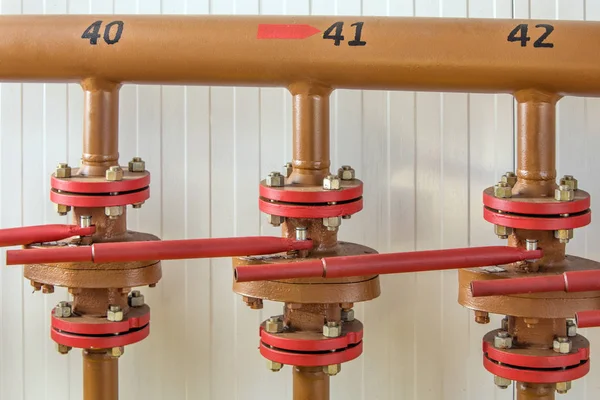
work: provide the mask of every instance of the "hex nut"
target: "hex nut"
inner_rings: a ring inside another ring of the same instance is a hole
[[[513,228],[499,225],[494,225],[494,233],[501,239],[507,239],[509,235],[513,233]]]
[[[62,216],[66,215],[67,213],[71,211],[71,206],[64,205],[60,204],[55,204],[55,209],[58,214]]]
[[[555,190],[555,200],[560,201],[572,201],[574,198],[574,192],[572,188],[570,186],[566,185],[561,185],[556,189]]]
[[[124,347],[113,347],[112,349],[111,347],[110,354],[111,356],[117,358],[123,355],[124,353]]]
[[[341,317],[342,321],[347,322],[349,322],[354,321],[355,317],[355,314],[353,309],[348,309],[346,310],[342,309],[341,312]]]
[[[274,316],[269,318],[269,319],[265,321],[265,331],[269,333],[279,333],[283,332],[284,328],[284,324],[283,321],[282,316]]]
[[[284,177],[281,173],[274,171],[276,172],[271,172],[267,177],[265,183],[267,186],[272,187],[283,187],[284,185]]]
[[[341,180],[351,180],[355,179],[355,171],[351,166],[345,165],[338,169],[338,176],[339,176]]]
[[[46,294],[50,294],[54,293],[54,286],[52,285],[47,284],[43,284],[41,288],[42,292],[42,293]]]
[[[55,317],[62,318],[67,318],[71,316],[72,315],[72,311],[71,304],[65,301],[62,301],[55,307],[54,312]]]
[[[573,191],[578,190],[578,180],[576,179],[571,175],[565,175],[559,180],[559,185],[563,186],[561,185],[569,186]]]
[[[575,321],[571,320],[567,320],[566,325],[567,323],[567,336],[569,337],[573,337],[577,335],[577,327]]]
[[[57,344],[57,349],[58,353],[65,355],[69,353],[69,352],[72,348],[72,347],[60,344]]]
[[[70,166],[66,163],[59,163],[56,168],[55,173],[55,177],[58,178],[70,178],[71,176],[72,170]]]
[[[339,190],[341,187],[341,181],[339,177],[335,175],[327,175],[323,180],[323,189],[326,190]]]
[[[268,215],[267,217],[267,221],[273,226],[277,227],[281,225],[285,220],[285,218],[281,216],[272,215]]]
[[[277,372],[281,370],[283,366],[283,364],[269,360],[267,360],[266,365],[267,363],[267,368],[273,372]]]
[[[570,381],[566,381],[568,382],[560,382],[556,383],[556,392],[560,394],[565,394],[570,390],[572,386],[572,382]]]
[[[512,346],[513,342],[513,338],[505,331],[499,331],[494,338],[494,347],[500,349],[510,349]]]
[[[129,161],[128,166],[128,170],[131,172],[144,172],[145,170],[145,161],[140,157],[133,157],[131,161]]]
[[[109,217],[111,219],[115,219],[123,215],[124,210],[123,206],[107,206],[109,207],[105,207],[105,215]]]
[[[290,176],[293,171],[293,165],[290,161],[283,166],[283,174],[286,178]]]
[[[517,175],[512,172],[506,172],[501,178],[501,182],[504,182],[508,184],[509,186],[513,187],[517,182]]]
[[[507,183],[502,181],[500,182],[494,186],[494,196],[498,198],[510,198],[512,195],[512,187]]]
[[[128,298],[128,302],[129,306],[134,307],[140,307],[144,305],[144,297],[139,290],[134,290],[129,294]]]
[[[571,340],[567,337],[558,337],[554,339],[553,344],[553,350],[558,353],[563,354],[567,354],[571,352],[572,344]]]
[[[108,310],[107,311],[107,320],[113,322],[119,322],[123,320],[124,316],[122,309],[118,306],[112,305],[110,305]]]
[[[335,231],[341,224],[341,222],[342,218],[338,216],[339,217],[329,217],[323,218],[323,225],[330,231]]]
[[[474,314],[475,316],[475,322],[479,324],[488,324],[490,321],[489,313],[485,311],[475,310]]]
[[[573,238],[574,234],[574,233],[573,229],[560,229],[562,230],[558,230],[554,231],[554,237],[559,240],[560,243],[567,243]]]
[[[132,204],[132,208],[134,209],[138,209],[142,208],[142,206],[145,202],[143,201],[141,202]]]
[[[123,178],[124,173],[122,168],[119,166],[111,166],[107,171],[106,169],[105,178],[108,181],[121,181]]]
[[[508,379],[495,375],[494,378],[494,382],[497,387],[501,389],[505,389],[509,387],[512,383],[512,380]]]
[[[323,366],[323,372],[329,376],[334,376],[341,372],[341,364],[335,364],[331,365]]]
[[[342,332],[341,326],[338,322],[332,321],[330,321],[323,325],[323,336],[330,338],[335,338],[341,336],[341,330]]]

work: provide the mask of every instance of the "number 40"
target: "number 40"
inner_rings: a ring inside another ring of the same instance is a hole
[[[107,24],[104,29],[103,39],[107,44],[112,45],[118,42],[122,35],[124,25],[123,21],[114,21]],[[91,24],[83,33],[81,37],[83,39],[89,39],[90,45],[97,45],[99,36],[101,36],[99,32],[103,21],[98,20]],[[111,29],[115,25],[117,28],[114,37],[111,38]]]

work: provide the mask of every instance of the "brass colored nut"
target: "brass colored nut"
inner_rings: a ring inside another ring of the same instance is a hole
[[[277,372],[281,370],[283,366],[283,364],[269,360],[267,360],[266,365],[267,363],[267,368],[273,372]]]
[[[509,186],[513,187],[517,182],[517,175],[512,172],[506,172],[501,178],[501,182],[507,183]]]
[[[341,336],[341,332],[342,332],[341,326],[338,322],[334,321],[330,321],[323,325],[323,336],[330,338],[335,338]]]
[[[326,190],[339,190],[341,187],[341,182],[339,177],[335,175],[327,175],[323,180],[323,189]]]
[[[353,320],[355,319],[354,310],[352,309],[348,309],[346,310],[342,309],[341,313],[341,317],[342,321],[347,322],[355,321]]]
[[[554,237],[558,239],[559,239],[560,243],[568,243],[573,237],[573,229],[560,229],[562,230],[558,230],[554,231]]]
[[[323,225],[330,231],[335,231],[341,224],[341,222],[342,218],[338,216],[339,217],[331,217],[323,218]]]
[[[494,196],[498,198],[510,198],[512,195],[512,190],[511,186],[507,183],[502,181],[500,182],[494,186]]]
[[[265,323],[265,331],[269,333],[279,333],[283,332],[284,328],[284,324],[283,321],[282,316],[273,316],[268,319]]]
[[[268,215],[267,217],[268,223],[275,227],[276,227],[280,226],[285,220],[285,218],[281,216],[272,215]]]
[[[575,321],[571,320],[567,320],[566,324],[567,326],[567,336],[569,337],[573,337],[577,335],[577,327]]]
[[[118,322],[123,320],[124,316],[122,309],[117,305],[110,305],[107,311],[107,319],[112,322]]]
[[[121,181],[123,178],[124,173],[121,167],[119,166],[111,166],[107,171],[106,169],[105,178],[108,181]]]
[[[562,187],[562,185],[569,186],[573,191],[578,190],[578,181],[571,175],[565,175],[560,179],[559,183]]]
[[[56,168],[55,173],[55,177],[58,178],[70,178],[71,176],[72,170],[70,166],[66,163],[59,163]]]
[[[475,322],[479,324],[488,324],[490,321],[489,313],[484,311],[475,310],[474,315],[475,313]]]
[[[507,239],[509,235],[513,233],[513,228],[499,225],[494,225],[494,233],[501,239]]]
[[[69,353],[69,352],[72,348],[72,347],[60,344],[57,344],[57,349],[58,353],[65,355]]]
[[[123,355],[124,353],[124,347],[113,347],[112,349],[111,347],[110,354],[111,356],[117,358]]]
[[[55,210],[56,210],[58,214],[62,216],[67,215],[67,213],[71,211],[71,206],[64,205],[60,204],[55,204]]]
[[[553,350],[558,353],[565,354],[567,354],[571,352],[572,344],[571,340],[567,337],[558,337],[554,339],[553,344]]]
[[[267,177],[265,182],[267,186],[272,187],[283,187],[284,185],[284,177],[281,173],[274,171],[276,172],[271,172]]]
[[[560,382],[556,383],[556,392],[560,394],[565,394],[570,390],[572,386],[572,382],[570,381],[566,381],[568,382]]]
[[[43,294],[50,294],[54,293],[54,286],[52,285],[47,284],[43,284],[41,289]]]
[[[109,207],[105,207],[105,215],[109,217],[111,219],[116,219],[122,215],[124,210],[122,206],[107,206]]]
[[[290,176],[293,171],[293,165],[290,161],[283,166],[283,174],[286,178]]]
[[[555,200],[560,201],[572,201],[574,198],[574,192],[572,188],[570,186],[566,185],[561,185],[556,189],[555,190]]]
[[[252,309],[262,309],[263,307],[263,300],[259,298],[250,297],[246,296],[243,296],[242,298],[245,304]]]
[[[128,166],[128,170],[131,172],[144,172],[145,170],[145,161],[140,157],[133,157],[131,161],[129,161]]]
[[[323,372],[329,376],[334,376],[341,372],[341,364],[335,364],[331,365],[323,366]]]
[[[512,380],[511,380],[495,375],[494,378],[494,382],[497,387],[501,389],[506,389],[512,384]]]
[[[54,312],[55,317],[62,318],[67,318],[71,316],[72,315],[72,311],[71,304],[65,301],[62,301],[55,307]]]
[[[345,165],[338,169],[338,175],[340,179],[345,180],[351,180],[355,179],[355,171],[351,166]]]
[[[144,305],[144,297],[139,290],[134,290],[129,294],[128,298],[128,302],[129,306],[134,307],[140,307]]]
[[[501,331],[503,330],[499,331],[498,332],[494,338],[494,347],[500,349],[510,349],[512,346],[513,342],[513,338],[509,335],[507,331]]]

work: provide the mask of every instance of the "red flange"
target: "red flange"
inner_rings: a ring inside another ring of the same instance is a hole
[[[103,177],[78,175],[79,169],[75,169],[71,178],[57,178],[54,173],[51,176],[51,188],[65,192],[93,194],[123,192],[127,192],[134,191],[145,188],[150,185],[150,174],[148,171],[140,172],[129,172],[125,166],[124,171],[123,179],[119,181],[108,181]]]
[[[51,328],[51,337],[56,343],[75,348],[98,349],[102,349],[125,346],[139,342],[146,338],[149,334],[149,324],[138,330],[123,334],[111,336],[85,336],[63,332]]]
[[[260,345],[260,352],[262,356],[272,361],[286,365],[303,366],[322,366],[338,364],[350,361],[358,357],[362,354],[363,346],[362,341],[353,347],[341,351],[328,353],[292,353],[268,347],[261,342]]]
[[[558,201],[553,198],[547,197],[540,197],[536,198],[514,195],[509,198],[498,198],[494,196],[494,188],[491,187],[484,190],[483,195],[483,204],[487,207],[507,213],[538,215],[550,215],[571,214],[583,212],[590,208],[590,195],[586,192],[582,190],[578,190],[574,191],[574,201]]]
[[[488,358],[484,354],[483,363],[485,368],[491,373],[498,376],[515,381],[535,383],[552,383],[573,381],[586,375],[590,369],[590,363],[588,359],[579,365],[565,370],[531,370],[515,368],[507,365],[498,364]]]
[[[354,200],[361,197],[363,193],[363,182],[357,179],[352,180],[341,180],[341,188],[338,190],[326,190],[321,186],[309,186],[292,184],[281,187],[271,187],[266,185],[264,179],[260,184],[259,193],[260,197],[278,202],[297,203],[308,203],[315,204],[322,203],[345,202]]]
[[[132,204],[142,203],[150,197],[150,192],[148,186],[146,188],[138,191],[125,193],[119,193],[115,195],[89,195],[66,192],[57,192],[54,188],[50,192],[50,198],[52,203],[78,207],[99,207],[120,206],[124,206]]]
[[[570,215],[565,217],[550,217],[536,216],[518,215],[501,213],[484,206],[484,219],[489,222],[497,225],[520,229],[539,230],[554,230],[579,228],[588,225],[591,221],[591,210],[587,210],[579,214]]]
[[[363,209],[363,202],[362,198],[346,203],[331,205],[298,205],[292,204],[271,202],[268,200],[261,198],[259,200],[259,207],[261,211],[267,214],[285,217],[298,218],[322,218],[352,215]]]

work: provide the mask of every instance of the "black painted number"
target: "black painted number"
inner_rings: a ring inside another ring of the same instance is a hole
[[[118,42],[121,38],[123,30],[124,25],[123,21],[112,21],[104,26],[104,31],[102,36],[104,41],[109,45],[112,45]],[[103,21],[98,20],[91,24],[83,33],[81,37],[83,39],[89,39],[90,45],[98,45],[98,39],[101,35],[100,36],[100,31]]]
[[[345,40],[345,37],[342,35],[344,23],[345,22],[339,21],[333,24],[323,32],[323,39],[330,39],[334,41],[334,46],[340,46],[341,42]],[[353,40],[347,42],[349,46],[365,46],[368,42],[361,40],[364,22],[357,22],[350,25],[355,28],[354,36]]]
[[[528,43],[531,39],[528,35],[528,24],[519,24],[510,32],[507,38],[508,42],[520,42],[521,47],[526,47]],[[546,24],[539,24],[534,27],[539,28],[544,28],[545,30],[533,44],[533,48],[553,48],[555,44],[545,41],[552,32],[553,32],[554,28],[552,25]]]

